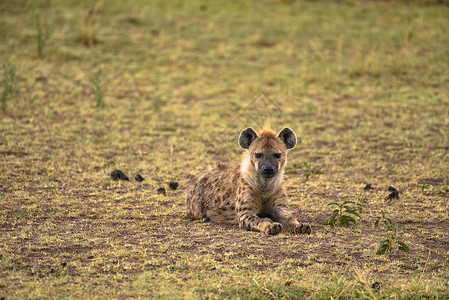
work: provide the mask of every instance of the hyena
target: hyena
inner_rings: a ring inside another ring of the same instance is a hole
[[[216,223],[227,224],[236,224],[245,229],[263,232],[268,235],[278,234],[284,226],[296,233],[305,233],[310,234],[311,230],[309,225],[300,224],[290,211],[285,185],[283,182],[284,170],[287,160],[287,150],[294,148],[296,144],[296,134],[289,128],[284,128],[277,134],[269,129],[262,130],[256,133],[253,128],[246,128],[241,132],[238,140],[240,147],[245,150],[240,164],[219,163],[215,168],[209,168],[194,177],[190,183],[186,196],[186,214],[193,219],[206,219]]]

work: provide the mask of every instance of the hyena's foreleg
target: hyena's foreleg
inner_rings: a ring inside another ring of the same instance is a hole
[[[300,233],[311,234],[311,227],[308,225],[299,223],[297,219],[293,215],[287,202],[286,195],[284,201],[280,201],[275,204],[273,208],[276,221],[280,222],[283,226],[290,229],[296,233]]]
[[[238,218],[239,226],[243,229],[263,232],[268,235],[274,235],[279,233],[282,229],[282,224],[277,222],[273,222],[270,218],[261,218],[256,215],[261,211],[261,205],[260,201],[255,201],[255,199],[251,199],[250,196],[247,196],[237,202],[236,209]]]

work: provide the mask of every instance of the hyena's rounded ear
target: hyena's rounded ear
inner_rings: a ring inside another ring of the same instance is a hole
[[[248,149],[250,145],[258,136],[254,129],[250,127],[248,127],[241,132],[239,136],[239,143],[240,147],[244,149]]]
[[[297,142],[297,140],[296,135],[293,130],[287,127],[284,127],[279,133],[277,137],[278,137],[283,141],[286,146],[287,149],[291,149],[295,147]]]

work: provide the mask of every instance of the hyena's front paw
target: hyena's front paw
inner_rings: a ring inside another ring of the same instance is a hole
[[[299,224],[294,224],[296,225],[292,227],[292,229],[294,233],[303,234],[311,234],[311,226],[307,224],[301,224],[297,223]]]
[[[282,224],[277,222],[273,222],[270,220],[268,220],[264,222],[264,226],[263,231],[266,235],[275,235],[281,232],[282,228]]]

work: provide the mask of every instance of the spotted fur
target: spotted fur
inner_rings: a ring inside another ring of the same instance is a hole
[[[249,230],[260,231],[268,235],[278,234],[284,226],[297,233],[310,233],[311,229],[309,225],[300,224],[292,214],[289,205],[285,185],[283,181],[285,166],[287,162],[287,151],[296,145],[296,136],[291,129],[285,128],[277,134],[269,129],[256,132],[251,128],[247,128],[240,133],[239,144],[245,150],[240,164],[219,163],[216,167],[206,169],[191,180],[186,196],[186,214],[193,219],[207,219],[215,223],[228,224],[237,224],[242,228]]]

